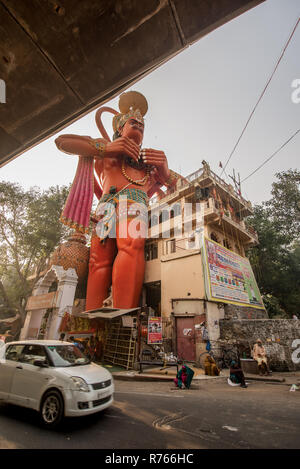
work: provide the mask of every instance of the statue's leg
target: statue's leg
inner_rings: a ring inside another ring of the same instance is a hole
[[[124,309],[138,307],[140,296],[144,279],[145,263],[144,253],[145,237],[132,237],[128,234],[126,238],[121,238],[117,233],[117,243],[118,253],[114,262],[112,278],[113,292],[113,303],[114,307]],[[130,224],[130,220],[126,223]]]
[[[103,302],[108,296],[109,289],[112,283],[112,268],[115,256],[116,256],[116,240],[112,238],[107,238],[104,244],[100,242],[99,238],[97,236],[93,236],[91,242],[89,268],[89,272],[87,288],[86,310],[95,309],[103,306]]]

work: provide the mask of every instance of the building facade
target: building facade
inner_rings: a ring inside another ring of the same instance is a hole
[[[146,266],[143,294],[143,304],[151,307],[157,314],[162,316],[164,328],[164,341],[165,349],[175,352],[178,357],[190,361],[199,362],[201,355],[205,352],[208,338],[212,347],[216,345],[220,337],[219,321],[225,318],[233,308],[242,316],[246,314],[254,318],[264,318],[268,317],[263,305],[247,305],[234,301],[209,298],[203,247],[204,239],[211,240],[222,251],[243,260],[247,249],[258,242],[257,235],[252,228],[247,226],[244,219],[252,213],[251,203],[245,200],[232,186],[227,184],[211,171],[207,163],[203,161],[203,167],[185,179],[178,181],[176,188],[159,200],[151,200],[149,208],[149,229],[145,252]]]

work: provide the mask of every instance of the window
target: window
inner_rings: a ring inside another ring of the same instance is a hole
[[[210,239],[218,243],[220,243],[220,242],[217,236],[213,231],[210,235]]]
[[[176,252],[176,240],[174,239],[167,241],[167,254],[174,253]]]
[[[170,218],[173,218],[181,214],[181,205],[180,203],[177,203],[173,204],[170,208]]]
[[[231,246],[228,240],[226,238],[223,240],[223,244],[225,248],[230,249],[231,249]]]
[[[149,217],[149,229],[152,226],[154,226],[158,224],[159,219],[157,215],[151,215],[153,216]]]
[[[145,248],[145,257],[146,261],[148,261],[153,260],[158,258],[158,247],[157,243],[149,243],[151,244],[147,244]]]
[[[159,218],[159,222],[161,223],[167,221],[169,218],[169,211],[167,210],[163,210],[160,214]]]
[[[62,345],[48,346],[47,348],[52,360],[54,367],[65,367],[85,365],[91,361],[81,352],[77,346],[71,344],[69,345]]]
[[[19,361],[20,356],[24,347],[24,345],[12,345],[11,347],[10,345],[6,352],[5,357],[7,360],[18,361]]]
[[[27,345],[25,346],[22,354],[19,361],[23,363],[28,363],[33,365],[35,360],[41,360],[47,363],[48,363],[47,355],[44,347],[40,345],[33,344],[31,345]]]

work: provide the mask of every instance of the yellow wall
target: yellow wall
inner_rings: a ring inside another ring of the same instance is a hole
[[[162,301],[161,306],[162,316],[169,317],[172,310],[172,304],[171,300],[177,298],[185,298],[189,299],[196,298],[204,298],[204,282],[202,270],[202,262],[200,253],[181,257],[173,257],[172,260],[167,260],[167,256],[164,256],[161,265],[161,297]]]

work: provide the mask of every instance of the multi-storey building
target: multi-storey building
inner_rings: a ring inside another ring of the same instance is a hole
[[[224,318],[226,312],[233,308],[242,315],[249,314],[252,318],[267,317],[249,262],[245,257],[246,249],[258,242],[257,233],[246,224],[244,219],[253,213],[251,203],[247,201],[230,185],[226,183],[211,171],[207,163],[203,161],[203,167],[186,178],[179,180],[173,191],[159,199],[152,199],[149,208],[149,232],[145,250],[146,266],[143,294],[143,304],[151,307],[157,315],[162,315],[165,347],[186,360],[197,361],[207,342],[203,340],[203,330],[205,329],[211,341],[217,340],[219,336],[219,320]],[[241,262],[248,270],[249,286],[241,274],[243,267],[238,267],[239,273],[227,275],[223,267],[218,277],[218,267],[214,266],[205,250],[205,242],[223,258],[234,266]],[[229,295],[222,296],[228,289]]]

